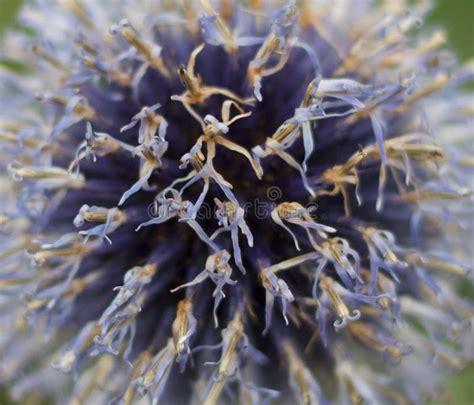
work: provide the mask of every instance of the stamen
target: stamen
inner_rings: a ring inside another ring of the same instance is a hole
[[[411,347],[401,342],[395,340],[386,336],[369,324],[358,321],[356,322],[348,323],[347,329],[354,338],[370,348],[383,353],[387,353],[392,359],[396,363],[400,362],[402,356],[411,352]]]
[[[193,305],[189,299],[184,299],[178,303],[176,315],[172,325],[172,330],[173,340],[180,364],[181,364],[181,369],[184,369],[188,355],[191,351],[189,347],[189,340],[196,330],[197,322],[192,313]]]
[[[242,98],[231,91],[224,88],[203,85],[201,79],[195,75],[194,70],[196,59],[199,54],[204,48],[204,44],[201,44],[191,53],[187,67],[187,68],[182,64],[178,69],[178,74],[182,82],[187,89],[180,97],[181,101],[185,104],[191,105],[196,104],[202,104],[210,97],[214,95],[220,95],[228,98],[242,104],[252,105],[253,104],[252,100]],[[231,101],[227,101],[228,104]]]
[[[75,388],[69,402],[74,405],[88,402],[88,399],[96,389],[100,389],[110,379],[115,367],[115,358],[104,356],[98,360],[98,362],[90,369],[89,373],[83,375],[80,380],[75,386]],[[84,382],[85,378],[88,380]]]
[[[314,404],[324,403],[325,399],[317,382],[310,371],[305,365],[294,349],[292,344],[287,340],[283,342],[283,347],[288,363],[289,370],[288,373],[291,387],[300,403],[307,405]]]
[[[213,24],[222,38],[221,42],[224,44],[224,48],[228,52],[234,52],[239,48],[235,42],[235,38],[230,29],[225,22],[216,11],[208,0],[200,0],[201,5],[210,20],[201,20],[202,27],[204,32],[203,34],[208,36],[210,41],[214,36],[209,31],[209,25]],[[214,37],[214,42],[216,39]],[[210,22],[212,19],[212,23]]]
[[[323,255],[324,259],[321,259],[321,267],[327,261],[332,262],[337,273],[343,282],[349,289],[353,289],[353,285],[351,279],[355,280],[361,283],[363,282],[359,274],[360,264],[360,258],[357,252],[350,247],[348,242],[344,239],[339,237],[334,237],[323,241],[320,247],[315,246],[315,250]]]
[[[142,267],[134,267],[125,273],[123,286],[115,287],[118,292],[113,300],[103,313],[98,322],[101,328],[99,333],[94,339],[95,345],[91,355],[95,356],[103,352],[108,352],[112,354],[118,354],[128,334],[128,343],[123,355],[124,359],[128,361],[128,358],[131,353],[136,330],[135,318],[141,311],[141,306],[146,298],[147,292],[144,290],[146,285],[150,283],[158,267],[154,264],[149,264]]]
[[[296,129],[298,128],[298,124],[296,122],[290,121],[285,121],[276,131],[272,136],[273,139],[278,142],[281,143],[286,139],[291,136]]]
[[[62,351],[58,359],[52,362],[52,366],[56,369],[60,370],[65,373],[69,373],[76,368],[81,358],[85,357],[87,351],[92,345],[94,337],[100,330],[99,326],[94,322],[88,322],[81,330],[71,343],[68,344]]]
[[[347,320],[353,321],[359,319],[361,314],[359,310],[354,310],[352,314],[345,303],[341,297],[333,287],[335,282],[332,278],[322,275],[321,275],[319,283],[320,287],[326,292],[331,303],[337,314],[342,320],[335,321],[334,324],[336,330],[341,328],[347,325]]]
[[[21,182],[25,180],[32,180],[36,181],[45,188],[57,188],[80,189],[85,186],[85,179],[83,175],[78,173],[77,174],[71,173],[67,170],[59,167],[49,166],[51,167],[29,166],[24,166],[17,162],[9,165],[7,170],[10,172],[12,179],[18,182]]]
[[[445,153],[442,147],[434,143],[432,138],[427,135],[418,133],[410,133],[383,141],[383,156],[378,145],[372,145],[364,148],[362,152],[369,158],[382,161],[379,179],[379,189],[377,201],[377,210],[381,211],[383,204],[383,191],[386,180],[387,173],[386,166],[406,173],[407,182],[413,182],[409,162],[413,161],[425,169],[429,169],[435,166],[436,168],[446,162],[447,158]]]
[[[293,295],[285,281],[279,278],[272,272],[267,269],[264,269],[259,273],[262,284],[265,289],[265,328],[262,334],[266,334],[271,325],[272,312],[275,298],[276,297],[281,299],[282,311],[282,315],[287,326],[289,324],[286,313],[287,313],[287,305],[295,300]]]
[[[120,226],[127,221],[127,215],[117,208],[113,208],[109,209],[95,206],[89,207],[87,204],[83,205],[74,219],[73,222],[76,227],[81,227],[85,221],[90,222],[101,223],[104,225],[99,225],[84,231],[80,231],[79,234],[85,236],[85,241],[86,243],[91,236],[97,236],[100,238],[105,238],[110,244],[112,243],[108,235],[116,230]]]
[[[256,163],[250,154],[246,149],[222,136],[229,131],[228,126],[236,121],[251,115],[251,112],[243,113],[243,111],[238,104],[231,100],[228,100],[223,103],[221,111],[223,122],[218,121],[215,117],[209,114],[204,117],[204,139],[207,143],[208,147],[208,153],[212,159],[215,154],[215,144],[219,144],[230,150],[238,153],[244,156],[250,163],[257,177],[261,179],[262,174],[259,169]],[[235,106],[241,113],[230,119],[230,110],[231,106]]]
[[[372,227],[362,228],[364,227],[358,227],[358,229],[362,234],[364,238],[368,243],[373,245],[379,252],[382,256],[382,260],[394,263],[400,262],[392,249],[396,249],[394,236],[390,232],[386,231],[382,231]]]
[[[332,190],[324,190],[318,191],[318,195],[327,195],[334,196],[340,193],[343,196],[344,202],[345,213],[347,217],[351,217],[351,210],[349,198],[346,187],[350,184],[355,186],[356,197],[359,205],[363,203],[359,191],[359,178],[357,169],[363,162],[367,155],[362,150],[349,158],[347,162],[341,165],[336,165],[331,168],[325,170],[319,179],[318,182],[325,184],[331,184],[334,186]]]
[[[87,104],[85,99],[81,97],[74,97],[69,100],[61,96],[57,95],[40,95],[36,98],[43,102],[50,102],[60,106],[68,108],[68,107],[72,106],[72,112],[73,112],[81,116],[85,119],[90,121],[94,121],[96,117],[96,113],[94,109]]]
[[[212,405],[216,404],[228,379],[236,376],[239,368],[240,359],[239,358],[248,345],[248,339],[244,332],[244,327],[242,321],[240,312],[237,312],[232,320],[228,324],[226,328],[222,332],[222,350],[218,368],[213,378],[212,384],[203,403],[206,405]]]
[[[81,34],[77,34],[77,35],[74,39],[73,43],[83,50],[86,53],[92,56],[97,56],[98,52],[95,46],[91,43],[88,40],[85,36]]]
[[[194,0],[183,0],[183,8],[182,6],[184,16],[186,20],[186,27],[192,36],[195,37],[199,32],[199,28],[197,14],[197,9],[196,11],[197,5]]]
[[[253,86],[256,99],[261,102],[262,101],[261,88],[261,81],[263,78],[274,74],[281,70],[286,65],[289,55],[291,44],[289,39],[292,34],[293,27],[298,18],[298,10],[294,2],[292,1],[285,6],[281,8],[275,18],[271,32],[267,37],[257,52],[254,58],[249,64],[247,75],[250,82]],[[273,67],[267,67],[272,55],[278,55],[279,60]]]
[[[239,206],[236,203],[229,201],[222,203],[219,199],[215,198],[214,201],[217,207],[216,215],[221,227],[211,237],[212,240],[221,233],[228,230],[231,234],[232,243],[233,247],[234,259],[238,268],[245,274],[245,269],[243,266],[240,247],[238,242],[239,230],[246,236],[247,240],[248,246],[253,247],[253,236],[245,221],[245,211]]]
[[[54,56],[50,53],[38,45],[34,45],[31,49],[32,52],[36,55],[55,68],[69,74],[71,73],[70,68],[64,64]]]
[[[86,68],[96,72],[109,78],[121,86],[128,87],[132,86],[132,79],[128,73],[121,70],[108,64],[105,64],[98,60],[98,58],[90,55],[86,55],[81,58],[83,63]]]
[[[418,62],[418,58],[422,58],[437,50],[447,43],[447,38],[446,33],[440,30],[435,30],[428,38],[422,38],[415,48],[405,49],[402,51],[388,55],[382,59],[380,65],[384,67],[393,68],[397,68],[404,59],[405,61],[412,60]]]
[[[165,143],[165,137],[168,126],[167,121],[161,116],[154,112],[162,106],[158,103],[150,107],[147,106],[143,107],[139,113],[132,117],[131,123],[121,128],[120,132],[126,131],[134,127],[138,123],[140,122],[138,142],[140,144],[150,144],[154,142],[158,128],[159,128],[158,139],[161,143]]]
[[[459,275],[464,277],[470,275],[471,271],[470,273],[468,266],[457,263],[452,260],[444,260],[435,256],[414,254],[409,254],[405,256],[405,260],[409,263],[429,269],[432,269],[444,273]]]
[[[34,249],[38,247],[38,244],[35,243],[31,241],[26,241],[24,242],[2,250],[1,252],[0,250],[0,260],[2,260],[10,256],[23,251],[26,251]]]
[[[399,49],[396,45],[403,41],[408,32],[419,24],[419,18],[415,15],[411,13],[398,18],[393,18],[385,17],[378,25],[372,26],[370,30],[363,35],[353,44],[351,49],[340,67],[335,71],[335,75],[341,75],[349,71],[353,71],[357,69],[366,61],[373,59],[377,62],[387,56],[388,51]]]
[[[84,25],[86,28],[90,29],[94,28],[94,24],[87,12],[85,6],[81,0],[60,0],[60,4],[64,7],[70,10]]]
[[[83,225],[84,221],[93,222],[105,223],[107,220],[109,214],[109,210],[105,208],[93,206],[83,205],[79,211],[79,214],[75,218],[73,222],[78,227]],[[116,221],[124,222],[127,218],[126,214],[122,211],[116,210],[112,218]]]
[[[196,233],[198,237],[216,252],[220,250],[218,247],[207,235],[195,218],[196,208],[194,204],[187,200],[183,201],[179,192],[171,188],[166,189],[156,197],[156,203],[158,216],[140,225],[137,229],[137,232],[141,227],[156,224],[160,224],[176,217],[180,219],[180,222],[184,222],[192,228]],[[207,186],[202,194],[204,198],[208,190],[208,182]],[[167,194],[171,194],[171,197],[167,197]]]
[[[61,240],[55,244],[49,244],[37,245],[27,252],[31,257],[34,263],[38,266],[40,266],[49,261],[58,258],[77,257],[81,258],[88,254],[93,248],[82,243],[79,238],[72,239],[63,243]]]
[[[173,341],[170,337],[167,342],[166,346],[159,352],[152,359],[138,378],[133,382],[138,388],[139,395],[143,396],[150,391],[152,396],[157,403],[162,395],[166,384],[168,380],[171,369],[176,357],[176,353]]]
[[[208,278],[216,284],[216,287],[212,295],[214,298],[214,307],[213,311],[215,324],[216,328],[218,326],[217,311],[221,301],[225,296],[222,290],[226,284],[234,285],[238,282],[231,279],[232,269],[228,263],[231,256],[226,250],[221,250],[212,255],[209,256],[206,262],[205,269],[200,273],[191,281],[181,285],[171,290],[172,293],[184,288],[190,287],[199,284]]]
[[[462,166],[469,167],[474,167],[474,156],[465,156],[460,159],[459,162]]]
[[[130,380],[132,382],[128,386],[123,396],[124,405],[132,405],[134,400],[135,395],[137,388],[137,384],[134,384],[144,372],[145,368],[150,361],[152,357],[150,351],[144,350],[137,358],[134,363],[132,373]]]
[[[304,228],[307,234],[309,240],[313,247],[317,245],[317,243],[311,233],[311,230],[315,230],[319,237],[326,239],[328,236],[326,232],[333,233],[337,230],[331,227],[316,223],[310,215],[310,211],[297,202],[285,202],[280,204],[272,211],[271,216],[275,223],[287,230],[293,238],[296,247],[299,251],[300,248],[296,237],[292,231],[284,224],[282,220],[298,225]]]
[[[118,29],[126,41],[145,57],[146,61],[154,68],[167,78],[171,76],[169,71],[164,62],[160,54],[161,52],[161,48],[155,44],[143,40],[132,26],[128,20],[124,19],[120,21],[119,26],[113,26],[111,29],[111,33],[115,33]]]
[[[69,301],[71,306],[74,300],[89,286],[99,278],[100,274],[101,273],[98,272],[92,273],[82,278],[72,280],[69,286],[64,289],[60,288],[60,292],[59,295],[57,286],[49,287],[44,290],[40,290],[27,300],[26,306],[29,313],[38,312],[42,310],[51,310],[59,300]]]
[[[404,113],[409,109],[419,100],[426,97],[435,92],[440,90],[448,84],[451,78],[445,73],[441,73],[433,79],[433,81],[427,84],[420,90],[410,95],[403,103],[396,107],[393,111],[395,113]]]
[[[79,163],[86,158],[96,162],[97,160],[97,156],[102,157],[118,152],[120,149],[124,149],[130,152],[135,152],[134,148],[129,145],[119,141],[107,134],[94,132],[90,122],[86,122],[86,127],[85,140],[78,146],[75,159],[70,164],[68,168],[68,172],[72,172],[79,169]]]
[[[310,101],[306,98],[312,99],[317,102],[321,103],[323,99],[327,97],[334,98],[341,100],[356,108],[362,109],[366,106],[356,97],[366,97],[372,94],[372,86],[368,85],[365,85],[351,79],[342,78],[338,79],[325,79],[318,77],[310,83],[311,90],[308,89],[305,97],[305,101]]]
[[[0,141],[8,143],[15,145],[24,146],[30,148],[36,148],[39,144],[39,140],[35,138],[31,137],[24,137],[21,132],[16,132],[12,131],[4,130],[0,127]]]
[[[462,189],[458,191],[445,191],[417,190],[403,194],[401,195],[401,199],[409,203],[417,203],[425,201],[432,201],[439,200],[443,201],[458,200],[468,197],[472,195],[472,191],[466,189]]]

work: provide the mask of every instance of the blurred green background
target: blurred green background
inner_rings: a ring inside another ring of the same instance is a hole
[[[439,0],[434,11],[428,19],[427,23],[433,26],[444,26],[449,34],[449,43],[456,51],[461,61],[465,61],[474,57],[474,0]],[[450,398],[449,402],[443,401],[435,402],[440,404],[465,405],[469,405],[474,404],[474,366],[471,366],[461,374],[452,378],[449,383],[450,391]],[[21,0],[0,0],[0,36],[6,28],[15,24],[15,17],[22,2]],[[5,405],[11,403],[0,392],[0,405]],[[358,0],[351,0],[355,5]],[[108,0],[96,0],[105,2]],[[395,2],[400,0],[390,0]],[[49,0],[53,2],[58,0]]]

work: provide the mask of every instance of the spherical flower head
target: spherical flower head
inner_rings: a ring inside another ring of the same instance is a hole
[[[0,273],[1,306],[0,383],[9,385],[12,398],[23,401],[47,398],[55,402],[132,404],[147,396],[154,403],[304,403],[418,403],[439,396],[449,369],[460,370],[472,360],[472,303],[456,294],[459,281],[472,282],[472,168],[472,94],[461,89],[473,76],[473,64],[460,67],[445,46],[444,32],[420,28],[431,4],[367,0],[354,3],[321,0],[175,1],[126,0],[110,2],[79,0],[49,2],[37,0],[24,6],[20,18],[27,31],[6,33],[3,49],[5,56],[26,66],[25,72],[0,71],[0,89],[6,97],[0,115],[1,212]]]

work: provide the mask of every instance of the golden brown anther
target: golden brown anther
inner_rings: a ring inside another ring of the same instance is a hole
[[[388,277],[382,272],[377,272],[377,279],[376,283],[377,291],[380,295],[388,294],[389,292],[393,292],[395,288],[393,280]],[[389,296],[382,296],[377,299],[378,304],[385,310],[390,310],[392,303],[392,298]],[[370,270],[362,267],[361,272],[364,280],[367,284],[371,282],[372,275]],[[374,309],[373,316],[378,316],[378,311],[374,307],[370,307],[366,306],[362,312],[365,314],[367,313],[367,309],[370,310]]]
[[[445,351],[441,350],[437,350],[434,348],[430,348],[430,350],[434,356],[442,361],[446,365],[450,368],[457,371],[461,371],[465,369],[470,363],[469,359],[461,355],[457,357]]]
[[[363,162],[367,156],[367,153],[361,150],[349,158],[347,162],[341,165],[336,165],[324,171],[320,178],[318,180],[319,183],[333,185],[333,190],[322,190],[318,192],[318,195],[325,195],[334,196],[340,193],[343,197],[344,202],[345,214],[347,217],[351,217],[351,211],[349,195],[346,186],[351,185],[355,186],[358,203],[361,204],[362,202],[358,192],[359,180],[357,169]]]
[[[284,68],[288,60],[292,43],[289,39],[292,29],[288,29],[283,39],[273,28],[271,32],[267,37],[248,66],[247,75],[249,81],[254,89],[254,94],[258,101],[262,101],[261,88],[261,83],[263,78],[274,74]],[[293,4],[290,8],[287,9],[284,15],[278,23],[283,26],[289,26],[293,18],[298,14],[298,10],[297,6]],[[277,62],[272,66],[268,66],[272,56],[277,57]]]
[[[449,75],[445,73],[440,73],[432,81],[428,83],[418,91],[412,94],[401,104],[395,108],[392,112],[396,114],[404,113],[412,107],[417,101],[426,97],[433,93],[442,89],[449,83],[450,79]]]
[[[238,206],[234,203],[230,201],[226,201],[222,202],[217,198],[213,198],[214,202],[218,208],[220,212],[232,222],[235,221],[237,213]]]
[[[241,340],[244,339],[244,329],[241,314],[238,310],[233,319],[228,324],[226,328],[222,332],[223,347],[219,365],[216,376],[213,380],[212,385],[204,401],[204,405],[214,405],[216,404],[229,377],[233,376],[237,370],[240,352],[238,345]]]
[[[377,229],[373,227],[356,227],[362,235],[366,242],[371,245],[374,249],[378,250],[382,256],[384,260],[389,262],[394,263],[398,262],[398,259],[394,252],[391,249],[389,243],[389,237],[386,236],[386,232]]]
[[[234,10],[234,5],[232,0],[220,0],[219,3],[220,1],[219,15],[227,22],[229,22],[232,18]]]
[[[178,305],[175,319],[172,325],[172,336],[176,351],[179,354],[185,352],[187,347],[188,347],[186,341],[190,333],[190,329],[195,328],[195,321],[192,315],[193,303],[188,299],[184,299],[179,302]]]
[[[57,183],[51,185],[51,188],[61,188],[78,189],[83,187],[85,183],[85,178],[79,174],[73,174],[62,168],[56,167],[23,166],[17,163],[14,163],[7,167],[12,177],[15,181],[23,181],[24,179],[31,180],[39,180],[37,181],[46,180],[57,181]]]
[[[99,278],[100,274],[99,272],[95,272],[97,273],[92,273],[82,278],[75,279],[71,282],[69,287],[60,295],[60,298],[64,300],[73,299],[82,293],[88,286]],[[28,301],[26,305],[28,311],[32,311],[47,307],[56,298],[49,298],[39,299],[33,298]]]
[[[215,24],[217,29],[226,41],[225,42],[224,49],[228,52],[233,52],[238,50],[238,46],[235,42],[235,37],[226,23],[223,18],[221,18],[220,14],[216,12],[209,0],[200,0],[200,4],[208,16],[215,17]]]
[[[87,400],[95,390],[99,387],[103,387],[105,382],[109,379],[110,373],[112,373],[114,368],[115,363],[113,358],[108,356],[104,356],[99,359],[97,363],[92,370],[92,375],[90,375],[86,384],[84,385],[79,384],[76,386],[77,388],[69,402],[72,405],[81,405],[88,402]]]
[[[331,253],[335,260],[339,265],[344,266],[342,259],[342,249],[340,245],[332,239],[328,239],[328,240],[323,242],[322,244],[322,248],[324,249],[328,249]]]
[[[202,95],[199,89],[200,84],[199,79],[190,75],[187,70],[185,66],[181,64],[178,69],[178,74],[183,84],[186,88],[190,94],[191,98],[199,100]]]
[[[54,247],[47,244],[41,245],[37,244],[28,249],[27,251],[31,256],[34,262],[38,265],[42,265],[46,262],[57,258],[61,258],[74,257],[81,258],[91,251],[92,249],[90,246],[83,244],[79,238],[78,238],[65,245],[61,247]]]
[[[445,45],[447,41],[446,33],[440,30],[436,30],[429,37],[425,38],[417,44],[415,48],[405,49],[401,51],[390,54],[380,60],[380,66],[383,68],[397,68],[405,60],[417,60],[420,56],[427,55]]]
[[[335,282],[332,278],[321,274],[320,278],[319,285],[327,294],[330,302],[336,312],[337,315],[344,320],[351,317],[350,311],[345,303],[337,292],[333,286]]]
[[[90,106],[83,100],[74,105],[73,112],[82,116],[88,121],[92,121],[96,118],[96,113],[94,109]],[[39,96],[38,99],[43,102],[51,102],[59,106],[66,107],[68,104],[68,100],[62,96],[56,95],[50,96]]]
[[[405,193],[400,196],[402,200],[413,204],[424,201],[430,201],[439,200],[444,201],[457,200],[465,198],[473,194],[468,190],[460,190],[460,192],[437,191],[419,190],[414,191]]]
[[[9,256],[13,255],[16,253],[36,248],[39,245],[35,243],[30,241],[26,241],[24,242],[13,246],[2,251],[0,251],[0,260],[4,259]]]
[[[303,363],[296,353],[293,347],[288,340],[283,343],[283,349],[285,353],[288,362],[289,370],[289,374],[294,380],[298,389],[304,405],[308,405],[312,404],[311,398],[311,394],[308,382],[305,377],[305,373],[307,371]]]
[[[242,338],[244,327],[243,329],[242,318],[240,312],[237,312],[233,320],[228,324],[227,329],[231,335],[229,340],[218,370],[218,375],[222,377],[229,377],[228,370],[232,364],[236,361],[238,353],[236,352],[236,348],[238,341]]]
[[[81,35],[80,37],[76,37],[74,40],[74,44],[79,47],[83,51],[90,55],[95,56],[97,56],[98,53],[95,47],[84,38]]]
[[[308,85],[305,92],[305,95],[301,104],[302,107],[309,107],[315,95],[315,93],[317,86],[315,88],[315,84],[317,84],[318,80],[319,79],[313,79]]]
[[[200,27],[198,21],[199,21],[198,16],[198,9],[197,11],[198,5],[194,0],[182,0],[182,6],[183,14],[187,22],[186,24],[186,28],[190,34],[190,35],[194,37],[200,34]],[[175,3],[173,1],[173,7],[175,7]]]
[[[152,357],[151,352],[145,349],[138,357],[134,363],[131,377],[130,381],[133,381],[128,386],[123,396],[124,405],[132,405],[133,403],[137,387],[133,382],[137,380],[142,373],[144,372],[145,368],[151,359]]]
[[[466,167],[474,167],[474,156],[464,156],[466,157],[462,157],[459,161],[459,164]]]
[[[369,324],[358,321],[359,322],[353,322],[348,324],[347,329],[352,337],[368,347],[382,353],[387,353],[395,362],[399,362],[404,354],[408,353],[411,348],[392,343],[384,342],[383,338],[380,335],[381,332],[375,329],[375,327]]]
[[[119,30],[125,40],[140,53],[144,56],[145,60],[149,63],[149,65],[158,71],[167,78],[171,76],[170,72],[160,54],[160,48],[157,46],[142,39],[130,24],[128,21],[124,20],[120,22]]]
[[[86,28],[90,29],[94,28],[94,24],[87,11],[82,1],[80,0],[60,0],[60,4],[64,7],[70,10],[81,22]]]
[[[50,65],[57,69],[69,74],[71,73],[70,68],[64,64],[58,59],[38,45],[34,45],[31,49],[34,54],[38,56]]]
[[[86,221],[90,222],[94,222],[103,223],[107,221],[108,213],[108,212],[104,210],[105,211],[89,211],[85,213],[84,218]],[[125,213],[117,209],[116,210],[112,219],[114,221],[121,221],[119,222],[125,221],[127,217]]]
[[[21,143],[21,145],[25,147],[34,148],[38,146],[39,145],[39,141],[37,139],[33,138],[28,138],[22,139],[20,142],[18,135],[18,133],[13,131],[4,130],[0,128],[0,142],[5,142],[10,144],[17,145]]]
[[[421,257],[420,255],[416,254],[409,254],[405,256],[405,260],[410,263],[429,269],[445,273],[458,275],[459,276],[466,276],[470,273],[467,268],[458,264],[451,262],[434,257],[426,256]]]
[[[344,378],[344,383],[349,394],[350,400],[352,405],[363,405],[365,401],[364,400],[363,396],[359,393],[354,385],[350,379],[346,378]]]
[[[180,65],[177,71],[179,77],[186,89],[186,91],[176,98],[185,105],[203,104],[210,96],[219,95],[227,98],[241,104],[253,105],[253,99],[245,99],[241,97],[229,90],[224,88],[212,86],[208,86],[204,84],[199,76],[196,76],[194,71],[197,57],[202,51],[205,45],[201,44],[192,51],[187,66]]]
[[[446,163],[447,157],[442,147],[433,142],[433,138],[425,134],[416,132],[402,135],[383,141],[383,147],[386,159],[382,160],[382,155],[378,144],[370,145],[366,147],[358,153],[363,153],[368,161],[372,160],[381,161],[379,179],[379,187],[376,207],[379,212],[383,205],[383,192],[389,169],[394,176],[400,188],[404,186],[398,181],[397,172],[401,172],[405,174],[405,185],[416,184],[417,179],[414,172],[411,167],[413,163],[426,170],[436,172],[442,164]]]
[[[349,71],[353,71],[364,67],[364,62],[374,60],[373,64],[376,65],[388,55],[390,55],[392,49],[397,49],[397,45],[404,41],[407,35],[419,22],[414,13],[406,13],[402,16],[400,12],[397,20],[397,24],[389,23],[374,30],[373,26],[367,27],[369,34],[365,31],[361,31],[360,35],[353,43],[352,47],[346,55],[340,67],[335,71],[334,75],[341,75]],[[386,3],[381,7],[386,8]]]
[[[281,143],[289,136],[293,134],[296,129],[298,128],[298,124],[294,122],[286,122],[281,125],[280,126],[272,136],[273,139],[278,142]]]
[[[129,87],[132,83],[132,76],[122,71],[117,68],[107,69],[100,65],[97,59],[89,55],[85,55],[82,59],[84,66],[89,69],[97,72],[105,76],[111,80],[122,86]]]
[[[250,62],[247,74],[248,79],[255,89],[259,88],[261,86],[261,82],[263,78],[277,73],[285,67],[289,57],[289,46],[287,46],[281,50],[279,49],[280,43],[279,39],[275,35],[270,35],[261,46],[254,59]],[[267,66],[271,53],[278,55],[279,59],[275,65],[270,67]],[[256,97],[261,101],[261,97],[260,95]]]
[[[15,163],[10,165],[8,169],[14,180],[21,181],[24,179],[31,180],[56,180],[61,181],[61,184],[58,183],[58,188],[60,185],[68,188],[79,188],[83,187],[85,179],[82,175],[73,174],[60,167],[21,166],[20,164]]]

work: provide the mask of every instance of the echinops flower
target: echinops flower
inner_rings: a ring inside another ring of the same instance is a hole
[[[26,30],[9,32],[4,36],[3,55],[27,67],[23,73],[2,69],[0,79],[3,100],[0,115],[1,216],[0,269],[0,380],[14,400],[79,404],[118,403],[269,404],[411,404],[439,398],[449,371],[462,369],[473,359],[473,303],[457,294],[459,282],[472,282],[472,175],[474,163],[471,134],[473,113],[472,94],[463,89],[474,75],[473,63],[460,67],[452,53],[445,49],[446,35],[439,29],[419,29],[431,3],[423,1],[408,7],[404,1],[130,0],[37,0],[25,5],[19,18]]]

